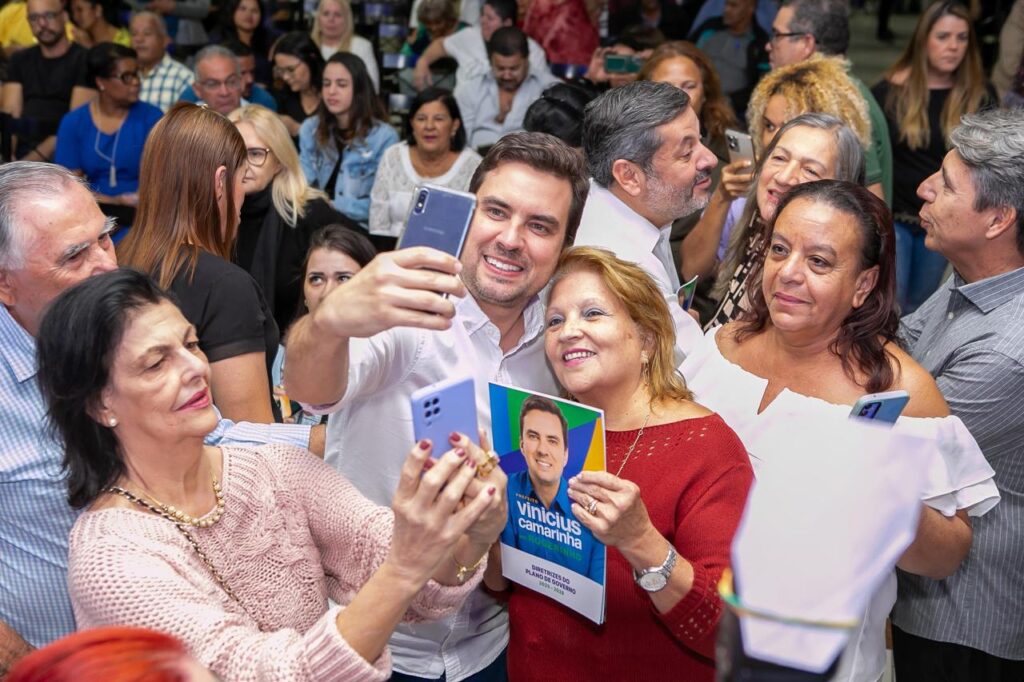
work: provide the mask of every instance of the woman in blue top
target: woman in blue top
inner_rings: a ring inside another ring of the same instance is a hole
[[[85,176],[105,213],[114,215],[128,223],[138,202],[140,159],[147,135],[163,114],[159,108],[139,101],[140,81],[136,52],[131,48],[108,42],[91,47],[87,56],[88,82],[98,90],[98,97],[89,103],[71,111],[63,117],[58,130],[55,162]]]
[[[398,142],[397,133],[382,120],[385,114],[362,60],[350,53],[338,52],[327,61],[322,77],[321,100],[316,114],[303,122],[299,131],[300,162],[304,173],[311,184],[327,193],[337,209],[366,228],[368,220],[371,192],[380,160],[385,149]]]

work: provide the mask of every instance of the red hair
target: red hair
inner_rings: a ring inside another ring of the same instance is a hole
[[[95,680],[106,682],[187,682],[187,675],[182,665],[189,657],[188,650],[182,642],[166,634],[146,629],[130,627],[105,627],[77,632],[33,652],[19,661],[6,678],[6,682],[77,682]]]

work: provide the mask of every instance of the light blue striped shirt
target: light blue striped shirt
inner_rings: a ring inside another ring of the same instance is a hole
[[[5,307],[0,306],[0,472],[0,620],[11,626],[29,643],[38,647],[72,632],[75,625],[66,583],[68,543],[69,533],[78,513],[68,505],[66,484],[62,468],[63,448],[49,433],[45,419],[45,406],[36,381],[35,341],[11,316]],[[310,427],[303,425],[271,425],[238,423],[222,420],[206,440],[210,444],[263,444],[272,441],[307,447]]]

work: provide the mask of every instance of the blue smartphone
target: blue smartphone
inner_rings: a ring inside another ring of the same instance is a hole
[[[479,444],[475,388],[473,378],[459,378],[447,380],[430,385],[415,391],[410,398],[413,420],[415,440],[430,439],[433,445],[433,457],[439,457],[450,449],[449,436],[452,432],[462,433],[475,443]]]
[[[865,395],[858,399],[851,411],[850,416],[878,421],[892,424],[896,422],[909,400],[909,394],[902,390],[891,391]]]
[[[398,249],[416,246],[428,246],[445,252],[457,258],[459,257],[475,211],[476,197],[471,194],[429,184],[415,187],[404,231],[399,240]]]

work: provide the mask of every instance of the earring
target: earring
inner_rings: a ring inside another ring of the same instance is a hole
[[[116,427],[118,423],[118,421],[115,417],[111,417],[108,421],[108,425],[112,428]]]

